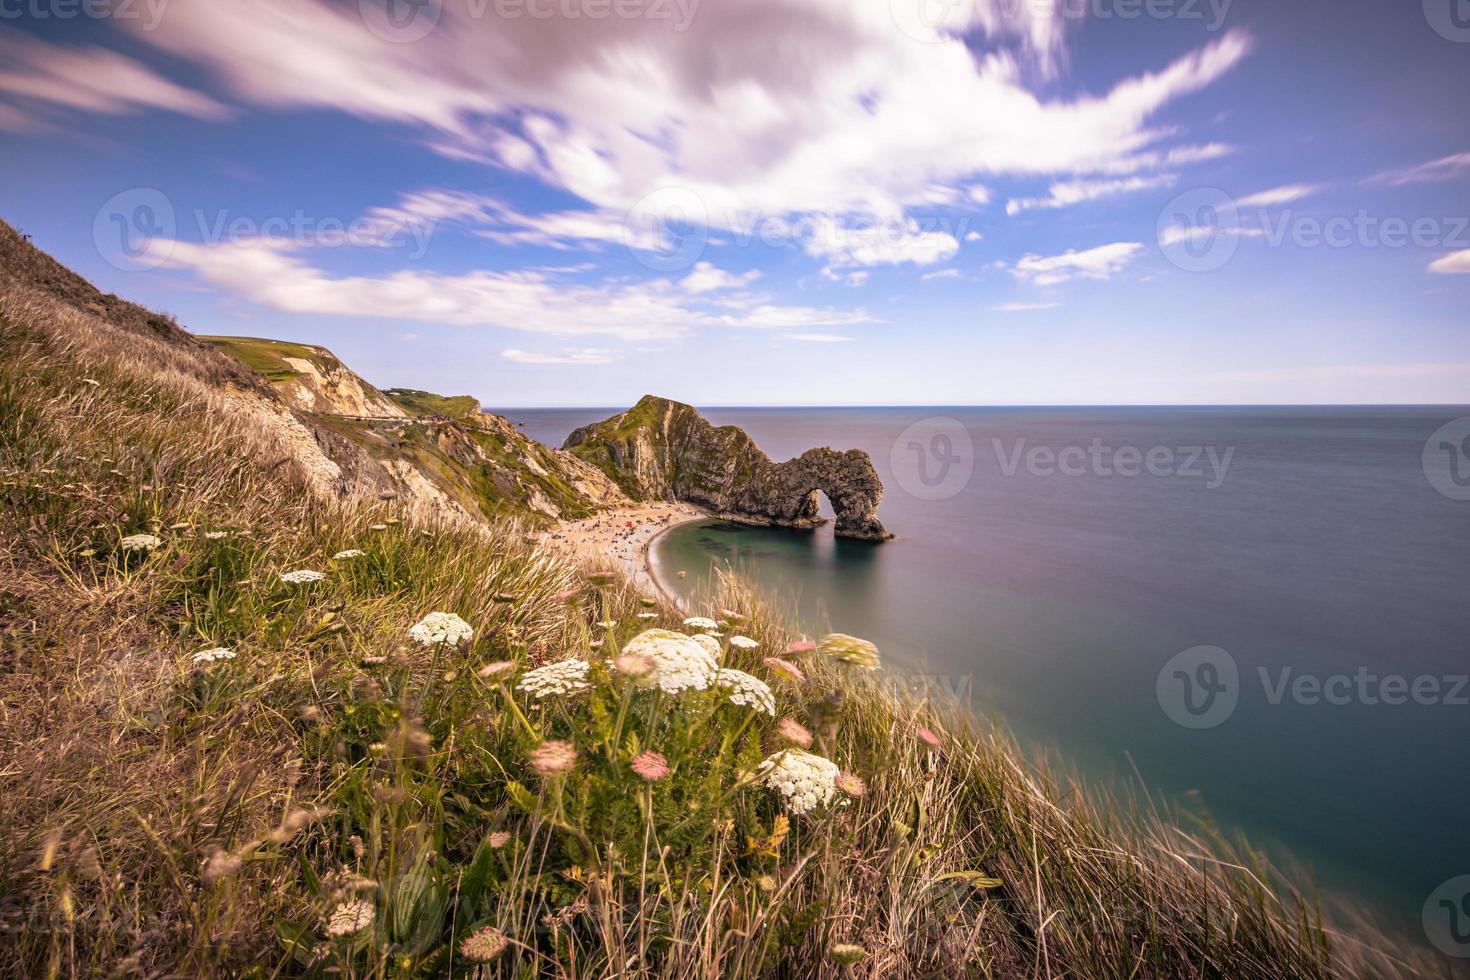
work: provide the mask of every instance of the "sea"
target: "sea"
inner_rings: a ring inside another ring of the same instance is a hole
[[[1420,939],[1444,885],[1470,868],[1470,407],[1063,407],[701,408],[712,423],[740,425],[776,461],[816,446],[866,450],[887,489],[877,514],[896,538],[883,544],[834,538],[830,524],[811,532],[714,522],[686,524],[657,539],[652,556],[659,580],[697,604],[708,594],[716,568],[736,568],[813,635],[832,629],[867,637],[922,690],[963,702],[980,720],[1005,725],[1029,751],[1059,763],[1085,783],[1167,807],[1190,829],[1243,836],[1267,854],[1306,870],[1328,894],[1352,896],[1392,929]],[[615,414],[613,409],[508,409],[529,435],[556,447],[574,427]]]

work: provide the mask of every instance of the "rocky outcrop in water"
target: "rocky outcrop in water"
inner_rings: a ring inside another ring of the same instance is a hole
[[[633,499],[677,499],[705,506],[723,517],[752,523],[811,528],[819,524],[819,491],[827,495],[836,514],[835,534],[853,539],[882,540],[892,537],[876,516],[884,489],[868,455],[860,450],[811,449],[791,461],[774,463],[744,431],[734,426],[715,427],[689,405],[647,395],[629,411],[573,432],[563,447],[601,469]]]

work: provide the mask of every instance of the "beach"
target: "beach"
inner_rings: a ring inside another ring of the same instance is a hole
[[[677,603],[678,599],[662,590],[650,568],[649,547],[652,541],[663,532],[686,523],[708,519],[711,515],[702,509],[687,503],[656,502],[609,510],[581,520],[565,521],[543,535],[542,542],[550,548],[589,561],[606,560],[614,562],[646,593],[667,598]]]

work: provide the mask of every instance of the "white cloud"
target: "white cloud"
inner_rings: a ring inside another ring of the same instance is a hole
[[[1061,303],[1053,302],[1030,303],[1026,302],[1006,302],[989,307],[992,311],[1001,312],[1021,312],[1046,310],[1060,307]]]
[[[921,281],[928,281],[940,279],[962,279],[962,274],[958,269],[950,268],[927,272],[921,276]]]
[[[391,43],[366,30],[354,7],[317,0],[258,0],[249,4],[180,4],[138,40],[202,65],[240,99],[271,108],[327,108],[416,128],[428,144],[459,159],[490,161],[576,195],[589,209],[537,217],[523,233],[611,240],[621,234],[618,219],[651,194],[681,188],[701,204],[709,228],[731,230],[740,214],[864,216],[891,222],[953,190],[980,204],[976,180],[992,174],[1128,174],[1158,166],[1173,155],[1206,156],[1210,149],[1166,145],[1176,132],[1151,121],[1175,100],[1209,85],[1244,59],[1252,44],[1244,32],[1229,32],[1162,69],[1125,78],[1100,95],[1038,97],[1027,86],[1022,60],[1054,64],[1060,55],[1064,21],[1053,4],[987,0],[946,6],[952,22],[928,27],[928,44],[896,28],[890,4],[827,0],[772,0],[702,4],[684,31],[659,18],[472,17],[470,0],[446,0],[440,27],[418,43]],[[930,261],[950,246],[942,233],[927,231],[901,249],[849,249],[851,264]],[[988,51],[978,55],[966,44],[965,30],[989,37]]]
[[[815,343],[843,343],[850,342],[854,339],[848,336],[828,333],[796,332],[779,333],[776,339],[787,341]]]
[[[1057,285],[1078,278],[1107,280],[1120,271],[1143,249],[1143,244],[1134,242],[1118,242],[1081,251],[1072,250],[1057,256],[1043,257],[1032,254],[1019,259],[1010,270],[1013,276],[1021,281],[1041,286]]]
[[[475,271],[452,275],[410,268],[382,276],[334,276],[291,253],[289,242],[256,238],[213,246],[157,240],[150,244],[156,256],[169,267],[191,269],[204,279],[271,308],[287,312],[340,315],[472,326],[491,326],[550,335],[605,335],[636,341],[676,339],[701,326],[794,327],[870,322],[871,318],[865,311],[775,305],[759,297],[740,297],[727,305],[736,313],[710,313],[668,278],[595,285],[565,280],[549,270]]]
[[[1240,198],[1235,202],[1238,208],[1265,208],[1290,203],[1317,192],[1321,189],[1319,185],[1301,184],[1293,184],[1262,191]]]
[[[19,33],[0,34],[0,63],[7,67],[0,71],[0,91],[15,99],[88,112],[113,115],[133,114],[146,109],[160,109],[215,121],[229,115],[229,109],[213,99],[170,82],[140,63],[115,52],[95,47],[62,47]],[[0,106],[0,128],[17,128],[31,120],[17,108]]]
[[[1431,272],[1442,274],[1470,274],[1470,248],[1450,253],[1432,262],[1428,267]]]
[[[1448,180],[1470,172],[1470,151],[1447,156],[1421,164],[1382,173],[1375,176],[1371,181],[1399,187],[1408,184]]]
[[[1223,237],[1254,238],[1263,237],[1265,233],[1261,228],[1237,225],[1232,226],[1196,225],[1192,224],[1174,223],[1164,228],[1158,235],[1160,246],[1169,246],[1185,242],[1200,243],[1211,240],[1218,236]]]
[[[687,292],[698,294],[717,290],[736,289],[745,287],[760,277],[760,271],[753,269],[739,275],[733,274],[719,268],[708,262],[698,261],[693,269],[679,284]]]
[[[532,352],[516,349],[507,349],[502,352],[502,357],[515,363],[533,365],[598,365],[611,363],[620,359],[608,350],[600,348],[569,348],[558,354]]]
[[[1088,201],[1129,193],[1172,186],[1176,179],[1171,173],[1146,177],[1136,176],[1122,179],[1065,181],[1052,184],[1046,197],[1012,199],[1007,202],[1006,213],[1012,215],[1034,209],[1057,209]]]

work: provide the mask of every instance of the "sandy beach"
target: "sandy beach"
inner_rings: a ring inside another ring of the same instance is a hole
[[[548,547],[588,560],[606,559],[617,563],[639,588],[651,595],[660,595],[677,603],[677,598],[662,591],[650,570],[649,545],[660,533],[682,524],[711,518],[709,513],[691,504],[660,502],[610,510],[582,520],[563,522],[542,537]]]

